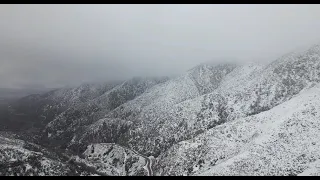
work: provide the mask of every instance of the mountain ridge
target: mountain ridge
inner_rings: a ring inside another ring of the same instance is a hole
[[[255,170],[255,166],[267,167],[273,165],[265,162],[254,154],[260,152],[267,153],[266,148],[285,146],[290,149],[304,142],[298,132],[300,128],[291,128],[293,134],[298,140],[287,139],[291,144],[286,145],[281,135],[276,140],[282,143],[277,144],[267,143],[260,147],[255,142],[259,134],[267,139],[271,138],[265,134],[274,133],[275,138],[280,133],[289,133],[281,128],[273,129],[272,133],[258,124],[268,122],[276,127],[284,125],[296,116],[302,118],[305,123],[314,124],[310,130],[315,130],[318,126],[316,120],[317,115],[314,110],[318,108],[317,94],[320,81],[320,45],[317,44],[306,50],[287,54],[270,63],[232,63],[216,64],[204,63],[189,70],[180,76],[171,78],[165,77],[136,77],[126,81],[101,84],[86,84],[73,88],[60,89],[39,95],[34,95],[23,98],[11,107],[11,111],[22,113],[34,123],[33,127],[25,127],[31,134],[35,132],[36,136],[29,140],[50,148],[61,148],[81,156],[93,144],[115,143],[147,156],[155,156],[155,162],[153,172],[157,175],[262,175],[298,175],[308,169],[307,165],[297,165],[311,155],[308,154],[300,160],[289,162],[296,167],[283,164],[283,156],[275,156],[281,159],[272,159],[278,163],[280,168],[270,172],[266,169]],[[124,174],[114,169],[123,167],[124,160],[121,165],[112,163],[113,160],[100,171],[116,174]],[[285,115],[279,108],[293,110],[292,114]],[[141,170],[143,163],[139,163],[133,168]],[[284,121],[274,122],[273,116]],[[302,153],[301,149],[297,148],[293,153]],[[85,157],[86,161],[90,164],[92,159]],[[247,148],[243,155],[238,151]],[[252,164],[246,166],[239,166],[247,162]],[[307,131],[302,131],[306,135],[311,136]],[[298,102],[306,105],[293,105]],[[311,159],[316,162],[318,156]],[[112,158],[102,153],[105,158]],[[255,145],[250,150],[250,144]],[[266,154],[267,158],[274,158]],[[130,170],[132,176],[136,174]],[[237,136],[247,137],[245,139]],[[260,132],[256,133],[260,127]]]

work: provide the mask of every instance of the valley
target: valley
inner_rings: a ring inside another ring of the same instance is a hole
[[[316,165],[320,158],[319,150],[320,126],[319,122],[320,102],[320,45],[315,45],[304,51],[287,54],[270,63],[227,63],[223,64],[209,63],[197,66],[177,77],[137,77],[124,81],[86,84],[73,88],[63,88],[24,97],[17,100],[2,104],[0,115],[1,130],[4,135],[1,139],[0,162],[12,162],[14,166],[9,169],[18,168],[20,175],[29,175],[31,167],[36,167],[41,171],[31,172],[58,175],[72,173],[76,175],[138,176],[223,175],[284,175],[319,174],[320,172]],[[32,157],[42,157],[42,161],[32,164]],[[52,174],[48,167],[56,169]],[[0,175],[7,175],[4,171],[0,171]],[[81,169],[86,169],[82,174]]]

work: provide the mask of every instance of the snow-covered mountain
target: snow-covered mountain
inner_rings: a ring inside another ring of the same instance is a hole
[[[288,101],[281,104],[267,111],[254,115],[228,122],[207,131],[190,140],[180,142],[161,155],[158,163],[157,172],[172,175],[276,175],[297,175],[313,167],[312,163],[319,161],[320,157],[319,131],[320,129],[319,115],[320,109],[320,85],[317,85],[300,93]],[[316,172],[320,173],[320,169],[316,169]]]
[[[15,138],[15,136],[11,134],[4,132],[0,132],[0,176],[67,176],[83,176],[104,175],[101,173],[97,172],[94,168],[90,169],[86,164],[76,163],[71,163],[66,155],[62,156],[54,152],[45,149],[35,144],[29,143]]]
[[[93,166],[98,171],[114,176],[143,176],[148,174],[146,167],[145,168],[146,163],[146,159],[133,151],[127,149],[118,145],[114,144],[105,144],[95,144],[89,145],[84,153],[83,152],[82,159],[77,157],[77,160],[84,162],[89,165]]]
[[[134,78],[128,81],[99,84],[86,84],[76,88],[60,89],[45,94],[28,96],[14,103],[9,110],[15,114],[22,114],[27,120],[31,119],[32,126],[23,127],[32,138],[27,139],[46,147],[63,149],[77,156],[75,162],[81,162],[101,173],[112,175],[143,175],[150,174],[150,169],[146,168],[147,164],[151,163],[153,174],[159,175],[316,175],[320,173],[318,166],[320,161],[319,146],[320,127],[318,114],[320,106],[320,44],[303,51],[288,54],[269,64],[247,63],[202,64],[177,77],[169,78]],[[151,155],[155,157],[154,161],[150,162]]]

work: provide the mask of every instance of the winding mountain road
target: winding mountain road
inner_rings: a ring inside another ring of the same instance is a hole
[[[154,176],[153,170],[152,167],[153,164],[152,157],[148,157],[139,153],[134,150],[128,148],[114,143],[109,143],[115,146],[117,146],[127,150],[131,151],[137,155],[141,156],[142,157],[146,160],[146,165],[148,173],[148,176]]]
[[[152,164],[152,160],[148,159],[150,158],[145,158],[146,162],[147,161],[146,165],[148,172],[148,176],[153,176]]]

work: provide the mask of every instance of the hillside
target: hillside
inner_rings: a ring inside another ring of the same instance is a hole
[[[2,121],[10,131],[14,129],[12,123],[17,121],[26,124],[14,130],[25,140],[39,144],[49,149],[58,148],[69,152],[78,157],[77,161],[86,164],[98,172],[113,175],[146,175],[145,165],[150,161],[149,157],[154,156],[155,160],[152,165],[154,175],[290,175],[317,174],[319,161],[319,132],[318,114],[320,106],[319,96],[320,80],[320,45],[315,45],[306,50],[288,54],[268,64],[250,63],[237,64],[229,63],[220,64],[206,63],[195,67],[177,77],[145,78],[137,77],[126,81],[101,84],[87,84],[74,88],[59,89],[43,94],[28,96],[12,104],[8,110],[8,120]],[[99,149],[99,151],[90,151],[90,147]],[[115,148],[111,144],[117,144]]]
[[[0,176],[67,176],[82,176],[103,175],[100,173],[97,174],[95,170],[89,168],[85,165],[81,166],[78,164],[73,164],[67,161],[68,159],[66,155],[61,155],[51,151],[49,151],[37,145],[20,140],[16,139],[11,135],[7,133],[0,132]]]

